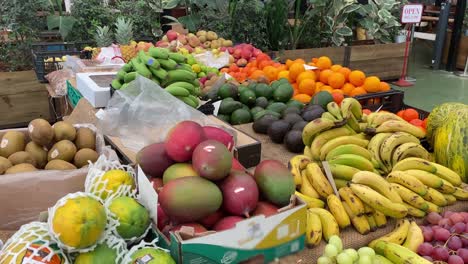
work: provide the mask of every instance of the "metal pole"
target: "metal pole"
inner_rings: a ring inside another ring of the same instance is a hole
[[[457,3],[456,8],[454,25],[450,43],[448,55],[447,63],[446,67],[447,71],[456,71],[456,64],[458,52],[458,48],[460,40],[462,33],[463,23],[467,1],[465,0],[458,0]]]
[[[432,62],[432,66],[434,70],[438,70],[440,67],[444,45],[447,27],[450,8],[450,1],[441,4],[441,8],[439,16],[439,20],[437,25],[436,38],[434,45],[434,52]]]

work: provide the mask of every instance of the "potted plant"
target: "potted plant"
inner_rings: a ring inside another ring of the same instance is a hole
[[[62,0],[49,0],[51,13],[47,17],[47,26],[49,30],[58,29],[59,32],[63,40],[65,40],[72,29],[76,21],[75,18],[70,15],[65,15],[63,11]]]

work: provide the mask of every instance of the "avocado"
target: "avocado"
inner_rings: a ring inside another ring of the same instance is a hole
[[[256,97],[256,101],[255,105],[260,107],[265,108],[268,106],[268,99],[265,97],[258,97],[257,99]]]
[[[304,111],[301,116],[304,120],[309,122],[321,117],[321,116],[325,111],[321,108],[313,108],[315,109]]]
[[[252,118],[250,111],[243,109],[238,109],[234,111],[231,116],[231,124],[236,125],[243,124],[251,122]]]
[[[250,112],[250,107],[244,104],[242,104],[242,108],[240,108],[246,110]]]
[[[290,113],[283,117],[283,121],[284,120],[290,123],[292,127],[295,123],[302,121],[304,121],[302,117],[299,114],[295,113]]]
[[[273,112],[281,113],[287,108],[286,104],[285,104],[281,102],[275,102],[271,104],[267,107],[265,108],[268,110],[275,111]]]
[[[270,110],[263,110],[258,112],[253,116],[253,120],[255,121],[264,116],[265,115],[272,115],[278,118],[278,120],[281,116],[280,114]]]
[[[247,87],[253,91],[255,92],[257,83],[255,82],[250,82]]]
[[[290,123],[284,120],[279,120],[270,124],[268,128],[267,132],[270,138],[274,143],[278,143],[279,144],[283,142],[284,137],[289,131],[291,127]]]
[[[241,102],[246,105],[251,106],[249,105],[254,105],[256,102],[256,96],[255,92],[249,89],[247,89],[240,92],[240,102]]]
[[[228,97],[231,97],[235,99],[238,97],[238,91],[237,86],[234,85],[229,83],[225,83],[219,88],[218,92],[218,96],[224,99]]]
[[[286,103],[287,102],[292,98],[294,91],[293,87],[288,83],[283,83],[285,84],[281,84],[273,93],[273,99],[278,102],[282,102]]]
[[[218,113],[217,118],[227,123],[230,123],[230,115],[227,115],[219,114]]]
[[[315,94],[312,98],[310,102],[314,104],[316,104],[320,105],[324,108],[326,108],[327,104],[331,102],[333,102],[333,97],[330,92],[324,91],[320,91],[319,93]]]
[[[324,110],[325,109],[321,106],[316,104],[311,104],[311,103],[307,105],[303,108],[303,112],[310,110],[316,109],[320,109]]]
[[[300,110],[302,110],[304,108],[304,104],[296,100],[293,99],[289,101],[285,104],[289,107],[293,106],[299,109]]]
[[[302,132],[304,128],[308,123],[307,121],[300,121],[296,123],[295,123],[292,128],[292,130],[297,130]]]
[[[255,89],[255,93],[257,97],[266,97],[267,99],[271,98],[273,93],[273,89],[268,85],[263,83],[258,83]]]
[[[250,111],[253,117],[254,115],[255,117],[255,114],[263,110],[264,110],[264,108],[257,106],[256,106],[251,109],[250,110]]]
[[[252,126],[253,129],[256,133],[267,134],[268,128],[270,125],[271,124],[276,121],[279,120],[278,117],[270,114],[267,114],[263,116],[255,121],[254,122]]]
[[[239,85],[238,88],[238,90],[239,94],[243,92],[245,90],[250,90],[247,86],[243,85]]]
[[[297,153],[301,153],[304,149],[304,144],[302,138],[302,131],[294,130],[290,130],[284,137],[284,143],[286,147],[290,152]]]
[[[221,114],[229,115],[236,110],[242,108],[243,105],[240,102],[232,100],[225,100],[227,99],[223,100],[222,101],[220,105],[219,112]]]
[[[288,114],[293,113],[298,114],[302,113],[300,112],[302,111],[297,108],[293,106],[293,107],[290,106],[288,107],[282,111],[282,115],[283,117],[287,115]]]

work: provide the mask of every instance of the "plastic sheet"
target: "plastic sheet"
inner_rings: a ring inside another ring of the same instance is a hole
[[[96,113],[98,120],[98,127],[104,134],[120,138],[124,146],[129,149],[136,152],[145,146],[157,142],[162,142],[165,138],[169,130],[176,124],[185,120],[191,120],[197,122],[202,125],[215,124],[211,120],[200,112],[184,103],[164,90],[154,82],[144,77],[138,76],[136,80],[132,82],[124,90],[117,90],[109,101],[106,110],[101,110]]]
[[[227,52],[222,53],[219,57],[215,57],[215,55],[210,51],[206,51],[206,52],[195,55],[195,59],[199,62],[209,67],[213,67],[219,69],[229,64],[229,53]]]

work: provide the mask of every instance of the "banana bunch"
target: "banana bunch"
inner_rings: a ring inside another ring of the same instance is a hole
[[[185,103],[195,108],[199,105],[200,86],[196,75],[193,71],[191,65],[187,64],[187,58],[182,54],[170,52],[163,48],[151,47],[148,52],[140,51],[136,57],[122,67],[122,69],[117,73],[117,77],[113,80],[111,84],[114,89],[123,89],[139,75],[143,76],[152,80],[162,87],[165,87],[165,90]]]
[[[426,133],[420,128],[409,123],[401,118],[395,114],[388,112],[375,112],[367,115],[367,127],[364,132],[367,134],[373,135],[379,133],[384,133],[405,132],[414,136],[418,138],[424,138]]]
[[[379,133],[371,138],[368,145],[368,149],[371,154],[371,160],[373,164],[381,174],[386,174],[392,170],[393,166],[400,161],[409,157],[416,157],[428,160],[430,155],[426,149],[420,145],[420,142],[418,138],[412,134],[405,132],[399,131],[397,132]],[[390,114],[389,112],[384,114]],[[414,126],[412,125],[408,123],[408,125]]]
[[[406,219],[401,219],[397,221],[395,229],[391,232],[370,242],[368,246],[376,250],[380,247],[379,244],[382,245],[382,242],[387,243],[391,243],[399,246],[398,248],[406,252],[411,252],[415,253],[420,245],[424,242],[424,239],[422,230],[415,221],[410,221]],[[413,263],[412,261],[407,263]]]

